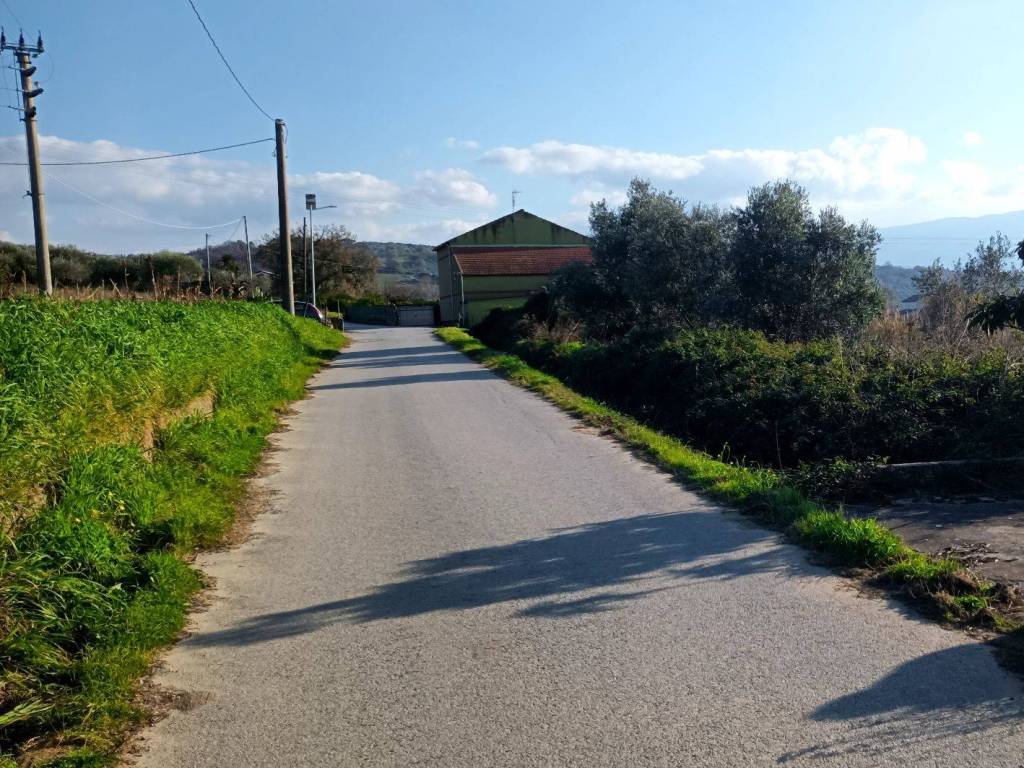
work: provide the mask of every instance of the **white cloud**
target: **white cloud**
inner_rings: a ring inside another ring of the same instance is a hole
[[[979,133],[975,131],[966,131],[962,136],[962,142],[965,146],[972,147],[976,147],[982,145],[984,142],[983,136]]]
[[[493,208],[497,201],[496,196],[491,192],[466,169],[452,168],[440,172],[424,171],[417,173],[415,184],[408,194],[411,203],[424,200],[432,204],[444,206],[466,206],[485,209]]]
[[[369,240],[385,240],[402,242],[423,243],[435,245],[483,224],[487,219],[472,220],[462,219],[441,219],[443,220],[403,224],[394,224],[377,228],[372,228],[363,238]]]
[[[518,174],[540,174],[578,176],[595,173],[638,174],[671,179],[687,178],[701,171],[700,162],[691,157],[638,151],[620,148],[553,141],[540,142],[524,148],[505,146],[486,151],[481,158],[484,162],[500,166]]]
[[[205,155],[128,164],[47,168],[45,182],[51,239],[101,251],[132,252],[161,248],[190,249],[202,244],[206,230],[186,228],[233,222],[228,226],[210,230],[214,240],[229,238],[240,215],[248,215],[250,235],[255,240],[276,227],[276,176],[271,161],[263,165],[223,160]],[[467,169],[422,170],[405,183],[357,170],[324,170],[289,176],[292,219],[299,220],[303,214],[303,194],[316,192],[321,205],[337,204],[338,208],[318,214],[317,223],[343,223],[363,239],[398,239],[405,235],[445,239],[452,228],[495,206],[495,196]],[[7,167],[0,175],[0,218],[10,238],[26,243],[32,238],[31,209],[23,195],[28,181],[24,169]],[[79,142],[48,136],[40,138],[45,162],[61,162],[117,159],[160,154],[161,150],[124,147],[107,141]],[[22,137],[0,137],[0,159],[18,162],[25,156]],[[142,219],[185,228],[159,227]]]
[[[669,188],[685,200],[734,205],[743,201],[750,186],[789,177],[806,187],[815,206],[834,205],[851,219],[867,218],[880,226],[958,215],[973,215],[1024,208],[1024,173],[1019,169],[996,168],[930,157],[923,140],[897,128],[871,128],[862,132],[839,137],[822,147],[799,149],[750,148],[736,149],[713,149],[689,156],[550,140],[520,147],[503,146],[482,153],[481,162],[515,173],[564,178],[578,187],[570,196],[568,217],[582,220],[586,204],[605,197],[615,204],[629,179],[634,176],[650,178],[661,188]]]
[[[500,166],[514,173],[619,179],[638,176],[670,181],[699,180],[701,188],[718,197],[735,189],[737,185],[748,185],[782,177],[793,178],[806,183],[822,183],[844,192],[855,192],[874,187],[887,188],[906,186],[912,179],[905,169],[923,163],[927,156],[924,144],[918,139],[896,129],[875,128],[860,134],[838,138],[826,149],[790,150],[762,149],[719,149],[693,155],[676,155],[611,147],[547,141],[520,148],[506,146],[487,151],[482,156],[483,162]]]
[[[444,142],[446,147],[456,149],[478,149],[480,145],[478,141],[469,139],[458,139],[454,137],[448,137]]]
[[[330,196],[330,200],[325,199],[323,203],[348,202],[393,203],[400,199],[402,192],[401,186],[393,182],[360,171],[346,172],[317,172],[310,174],[289,176],[289,185],[304,190],[310,190]]]
[[[593,203],[604,200],[611,206],[621,206],[626,200],[626,189],[613,187],[598,182],[586,186],[572,196],[569,203],[579,208],[587,208]]]

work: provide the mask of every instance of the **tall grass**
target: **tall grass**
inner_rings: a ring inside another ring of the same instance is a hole
[[[12,757],[45,748],[50,765],[106,765],[124,730],[143,716],[133,702],[137,678],[145,672],[155,650],[173,639],[183,625],[189,596],[201,583],[185,559],[195,547],[216,543],[230,526],[244,476],[254,468],[279,406],[302,395],[305,378],[340,346],[341,336],[310,321],[294,319],[272,306],[210,302],[195,304],[18,300],[0,303],[0,606],[0,752]],[[211,418],[190,417],[158,431],[152,452],[141,449],[141,425],[212,390],[215,406]]]

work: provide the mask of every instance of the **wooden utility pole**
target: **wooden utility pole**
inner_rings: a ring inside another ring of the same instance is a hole
[[[254,278],[252,264],[251,248],[247,228],[247,217],[243,214],[243,223],[247,254],[247,260],[250,284],[250,292],[252,291]]]
[[[51,295],[53,291],[48,243],[42,174],[40,161],[34,99],[43,93],[43,89],[33,84],[32,78],[37,68],[31,64],[31,58],[44,53],[43,41],[40,35],[35,46],[26,45],[23,34],[19,34],[18,44],[8,44],[5,35],[0,30],[0,52],[11,49],[16,57],[21,80],[21,91],[23,114],[22,119],[25,125],[30,183],[29,195],[32,201],[37,271],[36,281],[39,292],[45,295]]]
[[[206,254],[207,289],[210,296],[213,294],[212,283],[212,275],[211,262],[209,238],[208,232],[205,236]]]
[[[288,212],[286,168],[285,129],[284,120],[276,119],[275,126],[279,214],[280,283],[282,294],[281,298],[283,307],[291,314],[295,314],[290,228]]]

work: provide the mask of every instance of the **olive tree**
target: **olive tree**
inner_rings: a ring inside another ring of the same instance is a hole
[[[556,278],[551,290],[557,301],[583,319],[590,332],[602,336],[615,335],[636,327],[666,330],[710,321],[716,313],[728,276],[728,246],[732,220],[715,207],[690,206],[670,193],[656,191],[649,182],[634,179],[629,189],[625,205],[614,210],[603,201],[592,206],[590,221],[593,234],[593,268],[573,265]]]
[[[847,222],[834,208],[825,208],[816,215],[812,212],[806,191],[793,181],[780,181],[750,189],[746,205],[735,211],[735,234],[732,244],[732,262],[735,279],[735,317],[741,324],[782,340],[803,340],[839,334],[850,336],[861,330],[884,307],[884,295],[874,275],[877,249],[881,239],[876,229],[866,222],[856,225]]]

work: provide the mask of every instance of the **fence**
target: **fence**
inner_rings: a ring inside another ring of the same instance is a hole
[[[430,304],[420,305],[380,305],[372,306],[358,305],[349,307],[345,317],[348,322],[408,327],[413,326],[432,326],[435,322],[435,314],[434,305]]]

